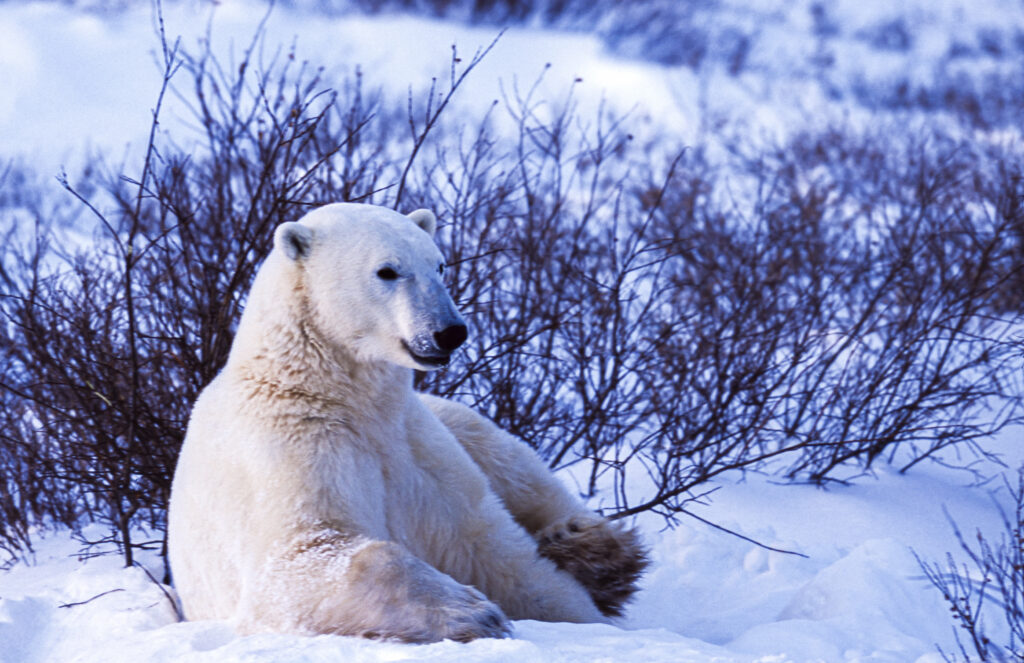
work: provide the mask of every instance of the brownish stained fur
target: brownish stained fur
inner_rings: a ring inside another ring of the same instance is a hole
[[[637,582],[649,563],[647,552],[636,531],[603,519],[590,521],[573,519],[550,526],[538,533],[538,552],[555,563],[561,569],[571,574],[590,594],[596,606],[606,616],[617,617],[622,615],[625,604],[629,602],[637,590]]]

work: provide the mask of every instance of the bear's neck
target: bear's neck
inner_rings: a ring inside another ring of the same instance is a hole
[[[384,421],[405,410],[400,406],[412,391],[412,370],[388,363],[359,360],[354,354],[327,341],[310,323],[311,318],[303,302],[285,299],[268,306],[248,306],[242,317],[228,363],[233,375],[240,380],[251,401],[273,403],[276,409],[285,404],[296,413],[344,415],[352,413],[358,421],[375,412],[380,412]]]

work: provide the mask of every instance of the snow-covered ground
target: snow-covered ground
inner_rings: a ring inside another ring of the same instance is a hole
[[[952,624],[940,595],[926,582],[911,550],[932,561],[957,548],[946,512],[968,533],[978,528],[997,540],[1008,497],[997,479],[979,486],[971,474],[922,463],[906,477],[884,470],[844,487],[779,486],[759,473],[724,477],[707,505],[694,507],[699,515],[770,545],[802,553],[807,557],[775,553],[685,518],[674,530],[652,515],[637,521],[653,549],[654,564],[634,608],[619,627],[518,622],[514,639],[414,646],[338,637],[236,636],[224,623],[179,623],[164,593],[140,568],[123,569],[115,556],[76,561],[77,544],[60,531],[40,538],[34,558],[0,574],[0,663],[59,661],[594,661],[827,661],[941,661],[934,645],[953,649]],[[1024,4],[1005,0],[894,3],[852,0],[823,3],[829,14],[815,24],[812,2],[722,2],[710,26],[717,34],[738,26],[758,35],[739,74],[713,62],[697,70],[616,57],[596,35],[557,33],[534,27],[509,29],[460,93],[456,112],[473,115],[516,85],[528,86],[546,70],[541,96],[560,99],[577,78],[576,95],[586,107],[603,100],[641,122],[666,127],[684,141],[698,140],[709,124],[726,118],[753,133],[782,131],[826,119],[866,121],[874,117],[852,91],[858,83],[930,78],[941,66],[979,70],[1011,67],[1024,53],[1013,40],[1024,34]],[[111,12],[70,9],[64,4],[0,2],[0,159],[17,158],[45,177],[80,163],[88,149],[131,161],[145,137],[159,84],[150,8],[142,6]],[[428,86],[430,77],[446,75],[453,42],[465,58],[494,39],[498,29],[401,16],[326,16],[278,8],[267,21],[267,49],[297,40],[299,52],[336,81],[361,67],[371,84],[383,84],[395,95]],[[263,14],[259,6],[231,1],[219,4],[210,29],[219,53],[245,45]],[[167,7],[167,31],[191,47],[207,29],[208,8],[182,2]],[[1024,459],[1024,431],[1008,429],[992,446],[1005,452],[1010,469]],[[171,101],[163,129],[179,133],[188,122],[184,108]],[[1004,58],[992,55],[994,38],[1017,50]],[[154,577],[162,577],[158,557],[142,559]],[[909,26],[912,42],[901,45],[896,27]],[[990,476],[1003,469],[990,464],[978,469]]]
[[[912,552],[934,561],[956,547],[946,512],[970,535],[976,527],[996,540],[1001,526],[996,503],[1007,505],[1007,495],[998,482],[980,487],[968,473],[927,464],[906,477],[885,471],[847,487],[779,486],[761,474],[726,478],[708,507],[697,507],[697,513],[767,544],[808,555],[804,557],[773,552],[690,520],[669,531],[657,517],[642,518],[639,524],[653,548],[653,567],[635,604],[620,626],[516,622],[514,639],[416,646],[333,636],[307,637],[276,635],[238,637],[224,622],[178,622],[166,595],[141,568],[124,569],[116,555],[76,562],[77,544],[65,533],[43,538],[31,564],[19,564],[0,576],[0,663],[41,663],[51,661],[444,661],[573,662],[812,662],[869,661],[938,663],[937,643],[950,652],[954,647],[952,627],[940,595],[925,580]],[[1011,463],[1021,460],[1020,430],[1006,432],[998,442]],[[150,554],[143,562],[154,578],[163,575],[158,557]]]

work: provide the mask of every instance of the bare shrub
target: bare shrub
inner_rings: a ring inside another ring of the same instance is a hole
[[[908,138],[894,154],[890,136],[839,131],[803,135],[773,152],[737,156],[736,167],[753,193],[746,203],[728,199],[721,179],[699,153],[686,152],[660,170],[636,165],[631,137],[612,121],[572,133],[563,113],[544,121],[527,96],[512,106],[521,137],[509,160],[492,142],[437,161],[456,195],[446,199],[444,186],[431,199],[445,202],[451,225],[443,236],[453,255],[456,292],[476,329],[464,367],[431,378],[426,387],[473,403],[543,453],[554,467],[586,463],[585,493],[612,486],[604,504],[615,517],[653,509],[671,518],[702,492],[710,479],[728,470],[756,466],[778,455],[786,478],[824,483],[883,462],[897,462],[903,471],[955,444],[986,455],[979,441],[1019,419],[1022,389],[1012,324],[1021,310],[1003,305],[1010,284],[1021,275],[1019,180],[1006,166],[1021,157],[979,153],[935,134]]]
[[[153,136],[139,177],[125,177],[99,164],[67,187],[99,227],[92,245],[52,248],[41,225],[37,244],[11,243],[5,247],[0,317],[7,333],[0,350],[5,424],[0,531],[9,550],[27,545],[31,524],[100,521],[110,527],[101,543],[117,545],[131,564],[133,547],[161,545],[168,489],[191,402],[224,363],[245,295],[277,223],[297,219],[311,206],[342,200],[437,210],[452,293],[471,322],[471,340],[451,371],[420,377],[421,387],[474,405],[532,446],[555,468],[576,466],[583,491],[615,518],[651,510],[673,519],[723,471],[773,464],[791,479],[827,482],[882,462],[898,461],[902,470],[955,444],[985,454],[981,439],[1020,416],[1019,352],[1007,334],[1020,317],[1021,230],[1020,153],[974,150],[938,135],[859,134],[843,129],[806,133],[771,151],[736,143],[728,163],[711,162],[703,151],[676,149],[664,135],[640,139],[606,109],[581,115],[570,92],[560,104],[535,98],[537,88],[510,91],[504,107],[476,120],[451,118],[448,103],[487,49],[463,63],[454,51],[449,74],[397,106],[366,90],[360,74],[331,92],[313,68],[285,50],[258,61],[258,38],[229,70],[203,49],[195,56],[165,48],[165,80],[184,77],[189,85],[175,88],[202,127],[198,145]]]
[[[896,111],[918,111],[947,114],[966,127],[988,131],[1019,126],[1024,113],[1022,98],[1022,71],[1018,62],[1014,61],[990,70],[979,72],[960,66],[956,60],[948,60],[936,65],[930,78],[921,82],[898,76],[884,80],[870,80],[859,78],[851,81],[851,92],[858,103],[871,110]]]
[[[684,178],[663,191],[656,234],[666,240],[671,305],[658,307],[659,323],[646,336],[660,339],[658,360],[640,372],[645,394],[652,402],[650,437],[630,443],[630,453],[653,479],[650,493],[615,504],[621,515],[653,509],[668,515],[682,511],[707,480],[725,471],[751,466],[778,456],[774,468],[789,479],[820,483],[840,479],[877,462],[895,462],[902,471],[954,444],[987,454],[979,441],[1019,419],[1022,389],[1019,352],[1014,348],[1014,321],[1020,322],[1020,307],[1000,317],[1006,284],[1021,276],[1020,245],[1012,229],[1020,222],[1020,207],[1005,202],[1018,183],[995,161],[952,142],[907,140],[897,152],[890,134],[858,136],[850,131],[801,135],[775,152],[738,155],[749,185],[735,187],[749,197],[728,211],[709,202],[716,187]],[[626,469],[617,468],[616,486],[627,485]]]
[[[998,542],[993,542],[978,530],[969,542],[954,521],[950,521],[966,562],[958,563],[952,554],[948,553],[945,562],[929,562],[917,557],[926,578],[941,594],[948,604],[952,618],[957,651],[951,652],[940,651],[946,661],[1024,661],[1024,469],[1020,469],[1015,484],[1006,483],[1005,487],[1013,498],[1014,510],[1011,515],[1003,514],[1004,529]]]

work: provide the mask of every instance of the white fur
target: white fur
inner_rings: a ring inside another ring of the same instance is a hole
[[[539,555],[532,535],[554,522],[587,513],[528,448],[464,406],[413,392],[411,368],[426,368],[402,345],[460,319],[437,273],[442,258],[432,241],[433,213],[418,211],[412,220],[384,208],[339,203],[316,210],[276,233],[276,245],[255,278],[227,365],[196,401],[175,475],[169,511],[169,552],[174,579],[188,619],[230,619],[244,632],[269,631],[360,634],[417,641],[502,635],[507,626],[494,604],[513,619],[590,622],[605,621],[582,586]],[[384,265],[400,276],[389,281],[377,275]]]

